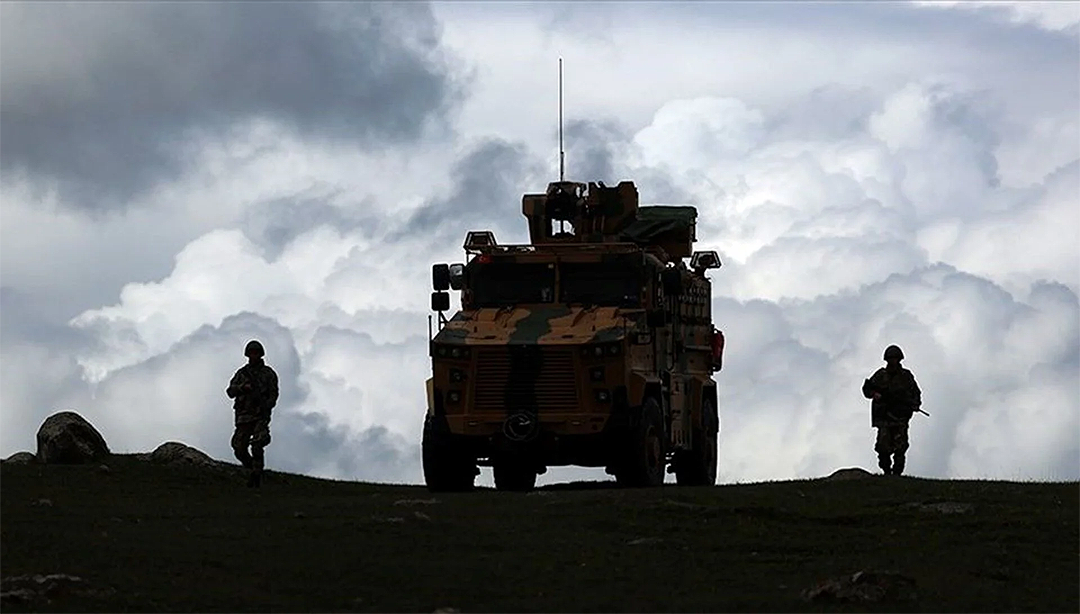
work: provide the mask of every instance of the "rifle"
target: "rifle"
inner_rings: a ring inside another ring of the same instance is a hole
[[[875,398],[880,399],[884,402],[889,403],[885,399],[890,396],[890,390],[876,386],[872,386],[869,379],[864,381],[864,386],[866,387],[874,393]],[[915,408],[913,412],[921,413],[929,417],[931,415],[920,408]]]

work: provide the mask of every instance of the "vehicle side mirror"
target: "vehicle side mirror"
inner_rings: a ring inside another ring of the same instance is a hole
[[[647,326],[651,328],[659,328],[665,326],[667,322],[666,312],[662,310],[651,310],[647,312],[646,319]]]
[[[682,280],[681,273],[678,269],[672,268],[666,268],[661,271],[661,284],[665,295],[670,296],[679,296],[682,292]]]
[[[431,309],[434,311],[441,312],[449,310],[450,306],[450,296],[448,292],[442,291],[437,291],[432,293],[431,298]]]
[[[433,289],[440,292],[449,289],[450,285],[450,277],[449,266],[446,264],[436,264],[432,266]]]
[[[464,265],[459,263],[449,265],[449,286],[454,290],[462,290],[464,286]]]
[[[708,251],[695,252],[692,257],[690,265],[692,269],[702,271],[715,268],[720,268],[722,264],[718,255],[713,249]]]

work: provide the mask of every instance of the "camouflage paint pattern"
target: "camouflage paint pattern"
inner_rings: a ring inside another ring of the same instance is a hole
[[[877,433],[874,450],[880,455],[884,455],[895,454],[902,455],[909,449],[909,443],[908,432],[909,428],[907,422],[902,424],[882,425],[877,428]]]
[[[435,337],[435,343],[457,343],[467,345],[576,345],[620,340],[637,319],[643,317],[643,310],[622,310],[612,307],[589,308],[554,304],[547,304],[502,309],[486,308],[460,312],[450,319],[447,324]]]
[[[226,391],[228,397],[234,399],[235,424],[241,424],[247,422],[252,422],[270,414],[277,401],[279,395],[278,378],[275,371],[262,361],[247,364],[238,369],[230,381]]]

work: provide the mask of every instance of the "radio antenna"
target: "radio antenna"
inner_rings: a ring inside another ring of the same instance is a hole
[[[559,173],[560,182],[564,181],[564,161],[563,138],[563,120],[562,97],[562,59],[560,56],[559,61],[559,146],[560,150],[559,154],[560,168],[559,166],[560,175]]]

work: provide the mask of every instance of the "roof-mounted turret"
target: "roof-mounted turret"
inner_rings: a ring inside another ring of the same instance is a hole
[[[521,208],[528,221],[531,244],[631,242],[647,247],[661,247],[670,258],[690,257],[695,239],[696,208],[687,206],[655,206],[639,207],[638,191],[633,181],[624,181],[613,187],[607,187],[603,183],[562,181],[550,183],[545,194],[524,194]]]

